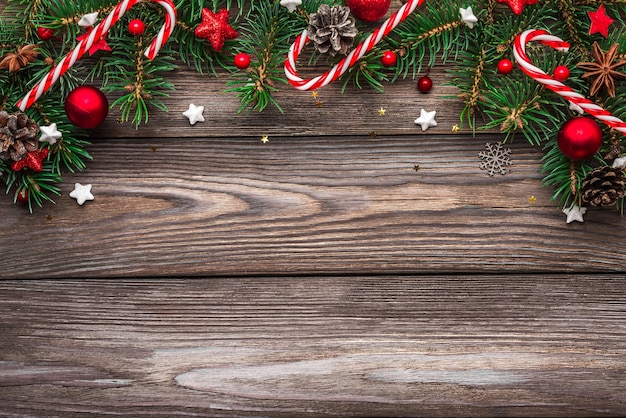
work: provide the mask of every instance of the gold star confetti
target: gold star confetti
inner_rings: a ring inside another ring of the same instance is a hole
[[[323,106],[323,102],[321,100],[317,100],[315,105],[317,106],[315,107],[321,108]]]
[[[269,142],[269,136],[267,135],[263,135],[260,140],[261,140],[262,143],[266,143]]]
[[[459,125],[455,124],[456,125],[453,125],[451,129],[452,129],[453,132],[458,132],[460,129]]]
[[[150,148],[152,152],[156,152],[158,148],[155,146],[151,146]]]
[[[319,95],[320,94],[316,91],[313,91],[311,94],[314,99],[317,99]]]
[[[420,168],[419,164],[415,164],[413,168],[416,172],[420,170]]]
[[[529,199],[529,203],[534,204],[536,201],[537,200],[535,196],[530,196]]]
[[[381,107],[378,111],[378,112],[380,116],[384,116],[386,111],[385,109]]]
[[[377,133],[375,131],[371,131],[369,135],[372,139],[375,139],[377,137]]]
[[[46,221],[52,221],[53,217],[52,216],[48,214],[47,216],[46,214]]]

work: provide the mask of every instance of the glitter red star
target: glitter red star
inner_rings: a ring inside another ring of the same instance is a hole
[[[21,160],[13,162],[11,165],[11,169],[15,171],[19,171],[25,168],[29,168],[36,172],[41,172],[43,169],[43,159],[48,156],[48,150],[49,149],[45,148],[41,150],[29,151]]]
[[[107,51],[111,51],[111,49],[106,41],[106,35],[103,35],[100,39],[96,40],[88,50],[90,56],[100,50]],[[81,41],[88,38],[90,34],[93,29],[94,28],[90,26],[84,34],[76,37],[76,41]]]
[[[239,34],[232,28],[228,22],[229,12],[227,9],[221,9],[217,14],[206,8],[202,8],[202,21],[195,29],[195,35],[199,38],[205,39],[209,41],[213,49],[217,52],[221,51],[224,45],[225,40],[230,39],[235,39]]]
[[[502,3],[506,3],[511,9],[514,13],[518,15],[522,13],[525,6],[528,5],[532,5],[536,4],[539,0],[496,0],[497,2]]]
[[[601,33],[606,39],[608,36],[608,27],[615,21],[607,15],[605,10],[604,5],[600,5],[596,12],[588,12],[588,15],[591,20],[591,27],[590,25],[589,35],[596,33]]]

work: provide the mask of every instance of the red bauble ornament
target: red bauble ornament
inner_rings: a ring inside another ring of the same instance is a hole
[[[433,84],[432,79],[428,76],[424,76],[420,78],[419,78],[417,82],[417,86],[418,90],[422,93],[428,93],[432,88]]]
[[[395,52],[389,50],[385,52],[384,52],[381,58],[381,63],[386,67],[390,67],[396,64],[397,60],[397,57]]]
[[[576,160],[583,160],[592,157],[600,148],[602,144],[602,131],[598,123],[592,118],[585,116],[579,116],[568,120],[561,128],[558,133],[557,140],[558,145],[562,153],[569,158]]]
[[[555,68],[553,76],[557,81],[564,82],[569,78],[570,72],[568,68],[564,65],[560,65]]]
[[[245,53],[239,53],[235,55],[234,60],[234,65],[239,69],[243,69],[241,70],[248,68],[251,62],[251,59],[249,55]]]
[[[128,29],[129,33],[133,36],[139,36],[143,34],[145,30],[145,25],[143,21],[139,19],[134,19],[130,21],[128,25]]]
[[[19,190],[16,196],[16,200],[21,203],[25,203],[28,202],[29,196],[28,190],[26,189],[23,189]]]
[[[368,22],[373,22],[382,18],[387,12],[390,6],[391,0],[348,0],[347,5],[354,16],[359,19]]]
[[[54,35],[54,31],[50,28],[38,27],[37,30],[37,34],[40,39],[44,41],[46,41],[52,39]]]
[[[66,99],[65,104],[65,111],[70,121],[75,125],[81,128],[88,129],[94,128],[98,126],[106,119],[108,112],[108,101],[105,95],[98,89],[92,86],[86,85],[78,87],[71,92]]]
[[[514,65],[511,60],[507,59],[503,59],[498,62],[497,67],[497,71],[502,74],[507,74],[511,73],[514,67]]]

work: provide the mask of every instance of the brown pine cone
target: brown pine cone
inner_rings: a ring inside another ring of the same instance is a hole
[[[23,112],[18,112],[10,114],[4,110],[0,112],[0,159],[16,161],[21,160],[27,153],[38,149],[39,143],[38,135],[40,130],[38,124],[32,120]]]
[[[610,206],[615,204],[617,200],[625,196],[626,192],[626,180],[623,169],[613,168],[609,166],[603,166],[591,171],[583,180],[581,184],[581,192],[583,201],[594,207],[605,206]]]
[[[351,46],[354,38],[358,33],[354,19],[350,14],[350,8],[338,5],[331,7],[326,4],[322,4],[316,13],[310,15],[309,21],[310,25],[307,31],[309,37],[314,43],[317,50],[321,53],[329,53],[334,57],[337,53],[346,54]]]

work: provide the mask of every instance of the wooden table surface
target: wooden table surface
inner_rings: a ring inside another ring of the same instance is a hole
[[[0,198],[0,247],[3,258],[0,291],[0,416],[74,417],[87,415],[158,416],[626,416],[626,300],[624,220],[615,210],[589,210],[583,223],[568,223],[541,180],[542,149],[529,146],[521,136],[511,142],[511,173],[490,177],[478,167],[485,143],[504,139],[497,133],[452,132],[462,106],[453,88],[445,85],[445,65],[438,65],[431,75],[436,85],[430,94],[419,94],[410,79],[386,86],[386,94],[331,85],[319,91],[320,108],[311,95],[284,86],[278,96],[285,109],[239,115],[237,98],[223,91],[225,79],[199,75],[182,67],[173,79],[177,89],[167,101],[169,113],[152,113],[150,123],[137,129],[117,123],[115,110],[93,136],[89,150],[94,158],[83,173],[66,173],[61,197],[30,214],[6,196]],[[68,196],[75,182],[92,184],[95,200],[80,206]],[[421,109],[436,110],[438,126],[424,132],[413,122]],[[206,106],[204,122],[191,126],[182,113],[190,103]]]

